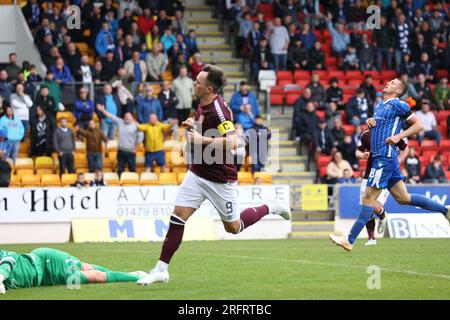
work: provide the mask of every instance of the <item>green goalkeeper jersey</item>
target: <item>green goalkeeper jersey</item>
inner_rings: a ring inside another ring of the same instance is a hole
[[[8,251],[0,250],[0,273],[5,277],[3,283],[7,289],[30,287],[37,287],[41,285],[42,277],[42,268],[41,261],[35,254],[20,254]]]

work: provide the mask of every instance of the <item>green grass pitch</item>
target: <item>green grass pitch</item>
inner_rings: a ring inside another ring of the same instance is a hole
[[[10,290],[6,295],[0,295],[0,300],[9,299],[450,299],[450,239],[380,239],[377,247],[363,247],[364,239],[359,240],[353,252],[349,253],[333,245],[326,239],[291,239],[284,240],[183,242],[169,269],[172,280],[167,284],[160,284],[144,287],[131,283],[97,284],[85,285],[78,290],[69,290],[65,286]],[[147,270],[154,265],[159,255],[161,243],[71,244],[49,245],[50,247],[68,252],[84,261],[102,265],[118,271]],[[367,285],[368,277],[367,268],[372,264],[381,269],[381,289],[368,290]],[[5,245],[1,248],[18,252],[27,252],[44,245]]]

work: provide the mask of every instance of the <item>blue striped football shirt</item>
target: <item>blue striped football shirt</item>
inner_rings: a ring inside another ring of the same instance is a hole
[[[375,107],[375,112],[373,117],[376,121],[376,126],[371,129],[371,140],[372,156],[397,157],[398,153],[398,147],[389,145],[384,141],[389,137],[399,134],[403,127],[404,121],[412,115],[412,112],[407,104],[397,98],[392,98],[381,102]]]

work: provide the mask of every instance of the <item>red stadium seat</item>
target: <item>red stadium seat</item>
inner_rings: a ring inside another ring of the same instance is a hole
[[[411,149],[411,146],[412,148],[413,146],[416,151],[417,156],[419,153],[420,155],[420,150],[421,150],[419,142],[416,140],[408,140],[408,145]]]
[[[267,20],[271,20],[273,18],[274,14],[274,10],[272,4],[268,3],[260,3],[258,6],[258,12],[260,12],[264,14],[264,16]]]
[[[324,121],[325,119],[325,111],[321,110],[317,110],[316,113],[320,120]]]
[[[423,152],[428,151],[432,151],[436,152],[438,148],[437,143],[435,140],[423,140],[421,144],[422,153]]]
[[[450,115],[450,110],[442,110],[438,112],[438,122],[442,122],[442,121],[446,122],[447,119]]]
[[[317,164],[318,168],[326,167],[331,160],[331,156],[324,155],[320,155],[318,159]]]
[[[381,78],[383,82],[386,82],[391,80],[397,77],[398,77],[398,75],[397,71],[393,70],[382,70],[381,73]]]
[[[282,80],[278,80],[277,83],[278,86],[284,86],[288,85],[293,84],[293,80],[281,79]]]
[[[426,151],[422,151],[421,157],[423,157],[429,159],[431,162],[433,158],[437,155],[437,151],[432,151],[428,150]]]
[[[345,75],[344,71],[338,70],[328,70],[328,74],[329,78],[335,77],[339,80],[345,79]]]
[[[449,77],[449,75],[448,70],[444,69],[438,69],[437,72],[437,77],[438,79],[442,77],[450,78]]]
[[[362,81],[361,79],[351,79],[347,78],[348,80],[347,84],[350,86],[357,87],[359,87],[361,85]]]
[[[446,177],[446,178],[450,180],[450,171],[445,171]]]
[[[309,71],[303,70],[295,70],[294,75],[294,79],[297,80],[306,80],[310,81],[311,77],[311,75]]]
[[[353,135],[356,131],[356,127],[354,125],[348,124],[342,126],[344,130],[346,135]]]
[[[291,71],[277,71],[277,81],[283,80],[287,80],[291,81],[290,83],[294,82],[293,81],[293,75]]]
[[[359,164],[360,170],[363,169],[365,169],[367,166],[367,159],[359,159]]]
[[[421,156],[420,155],[419,160],[421,164],[422,168],[429,164],[431,161],[429,157]]]
[[[324,167],[320,167],[319,169],[319,173],[320,177],[324,177],[327,176],[327,168],[325,165]]]
[[[369,74],[372,75],[373,79],[381,79],[381,76],[379,72],[375,70],[368,70],[363,72],[364,76],[364,77]]]
[[[426,166],[430,163],[425,164],[421,163],[421,172],[420,176],[422,177],[424,175],[426,168]]]
[[[328,81],[329,78],[328,73],[327,71],[323,70],[313,70],[312,72],[312,76],[314,74],[318,74],[319,76],[320,81]]]
[[[447,138],[447,123],[445,122],[441,122],[441,123],[437,125],[437,129],[441,134],[444,139]]]
[[[295,83],[302,88],[306,87],[311,81],[310,79],[305,79],[301,80],[296,80],[296,82]]]
[[[339,111],[341,116],[342,122],[342,123],[346,123],[347,117],[346,112],[343,110],[341,110]]]
[[[450,140],[446,139],[445,140],[441,140],[439,146],[439,150],[441,153],[446,151],[449,152],[450,152]]]
[[[350,71],[346,71],[346,75],[347,79],[360,79],[361,81],[362,82],[364,78],[361,72],[362,71],[356,70],[348,70]]]
[[[358,178],[361,176],[361,171],[354,171],[353,173],[353,177]]]
[[[291,106],[294,105],[297,100],[301,95],[301,91],[300,89],[288,90],[290,89],[286,90],[286,105],[287,105]]]
[[[284,99],[285,91],[284,87],[280,86],[272,86],[274,87],[270,87],[270,101],[271,105],[283,105],[284,103]]]
[[[349,99],[354,95],[348,94],[344,94],[343,97],[343,102],[346,103],[350,100]]]

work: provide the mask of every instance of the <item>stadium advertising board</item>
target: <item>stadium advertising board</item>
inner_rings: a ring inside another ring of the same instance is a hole
[[[16,189],[0,188],[0,223],[20,223],[69,222],[77,218],[110,218],[114,219],[149,218],[158,219],[167,217],[171,214],[178,186],[151,186],[147,187],[94,187],[82,189],[72,188],[26,188]],[[267,199],[276,198],[285,206],[290,207],[289,185],[253,185],[251,186],[237,186],[239,210],[262,204]],[[210,217],[214,219],[219,219],[218,213],[209,202],[205,201],[195,215],[199,216]],[[279,217],[269,216],[265,219],[278,219]]]
[[[360,209],[359,202],[359,185],[340,185],[338,190],[339,194],[339,217],[345,219],[352,219],[357,218]],[[414,186],[408,185],[407,188],[409,193],[415,193],[423,195],[431,199],[444,205],[450,204],[449,196],[450,192],[450,185],[423,185],[419,186],[413,185]],[[411,214],[426,214],[430,212],[412,206],[404,206],[400,205],[390,196],[385,206],[388,213]]]
[[[442,214],[429,213],[427,214],[388,214],[388,233],[391,238],[450,238],[450,227],[448,222]]]
[[[78,243],[83,242],[124,242],[147,241],[163,241],[169,227],[169,216],[162,218],[146,218],[124,219],[107,219],[103,218],[97,219],[73,219],[72,226],[73,241]],[[202,217],[194,216],[186,222],[183,238],[184,241],[195,240],[215,240],[214,222],[211,217]]]

